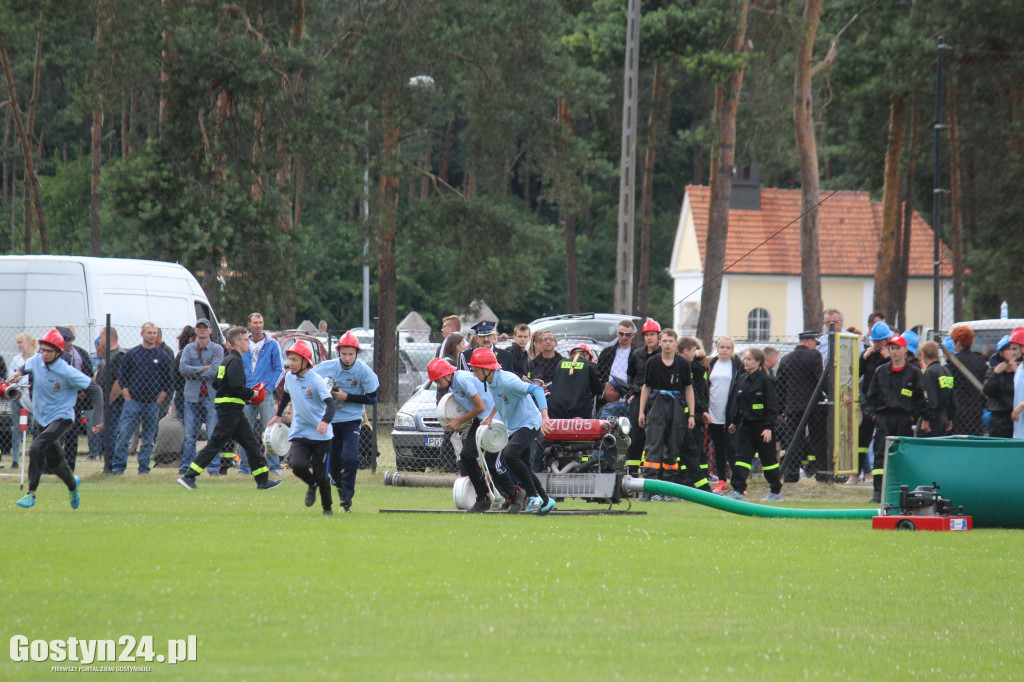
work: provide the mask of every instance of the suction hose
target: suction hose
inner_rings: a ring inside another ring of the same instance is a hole
[[[879,514],[878,508],[860,509],[803,509],[787,508],[756,504],[749,502],[732,499],[689,487],[663,481],[636,478],[631,476],[625,476],[622,482],[622,487],[625,492],[644,492],[650,494],[666,495],[709,506],[720,510],[743,515],[767,518],[838,519],[870,519]]]
[[[409,473],[385,471],[384,476],[384,484],[396,487],[424,487],[451,488],[457,479],[457,475],[453,474],[435,474]]]

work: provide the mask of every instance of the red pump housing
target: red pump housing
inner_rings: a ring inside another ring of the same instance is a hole
[[[608,421],[597,419],[589,419],[573,418],[571,419],[558,419],[552,420],[552,431],[544,436],[544,440],[554,442],[579,442],[599,440],[612,429]]]

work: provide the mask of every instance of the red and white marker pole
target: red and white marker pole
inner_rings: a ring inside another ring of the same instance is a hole
[[[28,412],[27,408],[21,407],[19,414],[19,429],[21,432],[21,460],[19,491],[24,489],[26,460],[27,460]]]

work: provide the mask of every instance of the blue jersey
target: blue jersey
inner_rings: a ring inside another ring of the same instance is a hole
[[[479,394],[484,406],[484,411],[478,418],[483,419],[489,415],[494,405],[494,401],[490,391],[485,391],[483,384],[470,371],[458,370],[452,376],[452,381],[450,392],[456,401],[470,413],[474,408],[472,397]]]
[[[321,376],[332,379],[334,386],[354,396],[363,396],[378,391],[379,381],[371,369],[362,361],[357,359],[350,368],[346,369],[341,365],[340,359],[326,361],[314,367],[313,371]],[[377,402],[373,399],[366,399],[362,402],[346,401],[337,401],[337,409],[331,423],[361,420],[365,405]]]
[[[320,434],[316,431],[326,412],[325,400],[331,397],[329,388],[323,377],[309,370],[301,377],[289,371],[285,376],[284,390],[290,396],[293,413],[288,439],[304,438],[312,440],[329,440],[333,437],[330,429],[324,434]]]
[[[542,422],[540,409],[547,409],[547,402],[542,388],[532,383],[525,382],[513,373],[503,370],[494,371],[492,382],[487,385],[488,392],[492,393],[495,407],[500,418],[506,425],[510,435],[523,428],[540,429]]]
[[[37,354],[27,360],[22,373],[32,373],[32,398],[35,421],[44,427],[59,419],[75,419],[74,407],[80,390],[88,388],[92,380],[86,375],[59,358],[47,366],[41,355]]]

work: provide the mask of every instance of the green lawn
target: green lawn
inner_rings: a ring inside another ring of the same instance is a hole
[[[19,633],[31,639],[111,639],[152,635],[156,654],[166,651],[166,640],[198,636],[198,660],[173,666],[153,661],[150,676],[187,679],[515,680],[844,679],[1020,679],[1024,650],[1023,532],[978,530],[967,533],[882,532],[861,521],[770,520],[736,516],[686,502],[637,504],[648,516],[380,515],[379,508],[452,508],[450,490],[384,487],[381,476],[361,476],[353,513],[326,518],[302,505],[303,487],[289,472],[279,489],[259,494],[248,477],[200,478],[197,492],[180,488],[171,469],[157,469],[148,477],[104,478],[92,463],[83,465],[82,506],[74,512],[60,483],[47,476],[34,509],[20,509],[16,480],[0,479],[0,544],[5,559],[1,581],[4,643]],[[865,503],[869,489],[803,485],[784,491],[793,506],[844,507]],[[10,654],[0,657],[0,680],[52,677],[51,662],[12,662]],[[758,499],[765,492],[760,481],[750,494]]]

